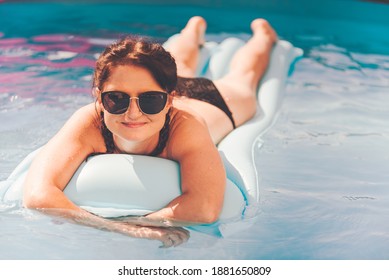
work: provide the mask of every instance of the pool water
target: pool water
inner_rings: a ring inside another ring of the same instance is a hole
[[[9,204],[0,204],[0,259],[389,259],[389,94],[389,5],[348,0],[311,5],[308,1],[298,1],[300,9],[286,1],[279,1],[275,4],[256,4],[247,1],[235,8],[230,0],[223,8],[204,1],[199,4],[165,5],[116,3],[112,4],[85,2],[58,3],[3,1],[0,6],[0,180],[5,180],[20,161],[29,153],[49,140],[77,108],[92,101],[91,92],[91,77],[95,60],[106,44],[126,33],[141,33],[163,41],[180,29],[191,15],[202,14],[209,23],[209,39],[220,40],[228,36],[249,37],[249,22],[256,17],[266,17],[277,29],[279,36],[304,49],[305,55],[297,63],[286,88],[286,94],[278,120],[263,138],[264,145],[255,152],[260,178],[261,211],[252,229],[224,239],[194,232],[186,244],[172,249],[159,249],[159,241],[141,240],[78,225]]]

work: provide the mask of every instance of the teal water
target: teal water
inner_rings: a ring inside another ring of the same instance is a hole
[[[238,6],[232,1],[226,1],[223,5],[209,1],[177,3],[167,5],[118,3],[112,4],[85,2],[50,3],[13,1],[2,1],[0,7],[0,180],[6,179],[16,165],[31,151],[44,144],[76,109],[92,100],[90,93],[91,76],[95,59],[107,43],[126,33],[141,33],[162,41],[180,30],[190,16],[198,14],[203,15],[209,23],[209,39],[220,40],[228,36],[249,37],[249,22],[256,17],[264,17],[274,25],[281,37],[304,49],[305,55],[296,65],[287,85],[285,97],[278,121],[263,139],[264,145],[256,151],[256,160],[261,180],[261,211],[252,229],[225,239],[219,239],[193,231],[187,244],[171,249],[159,249],[156,241],[140,240],[76,225],[12,205],[0,204],[0,259],[389,259],[389,171],[389,108],[389,5],[349,0],[345,1],[329,1],[319,4],[306,1],[276,1],[272,4],[245,0]]]

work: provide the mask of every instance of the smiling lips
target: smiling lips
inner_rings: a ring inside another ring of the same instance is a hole
[[[147,123],[145,122],[122,122],[122,126],[123,125],[128,128],[139,128],[145,125]]]

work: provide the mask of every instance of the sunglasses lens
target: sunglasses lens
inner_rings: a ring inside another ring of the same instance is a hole
[[[162,111],[165,107],[167,102],[167,93],[163,92],[145,92],[139,96],[139,106],[143,113],[148,114],[157,114]]]
[[[130,99],[128,95],[124,93],[120,92],[107,92],[102,94],[102,102],[104,107],[109,113],[114,114],[122,114],[127,111],[128,107],[129,107]]]
[[[150,91],[141,94],[138,98],[138,103],[141,111],[145,114],[157,114],[161,112],[165,108],[167,101],[167,93],[163,92],[154,91]],[[114,114],[122,114],[126,112],[129,106],[131,100],[130,96],[125,93],[121,92],[112,91],[102,93],[102,102],[104,107],[109,113]]]

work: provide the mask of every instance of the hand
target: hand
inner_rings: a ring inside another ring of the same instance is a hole
[[[151,235],[156,237],[152,239],[160,240],[163,244],[160,248],[168,248],[173,246],[174,247],[178,246],[188,241],[190,235],[188,231],[182,228],[176,227],[149,227],[153,232]]]
[[[142,226],[125,223],[117,224],[116,231],[129,236],[139,238],[143,238],[157,240],[161,241],[163,244],[160,248],[166,248],[174,246],[175,247],[186,242],[189,238],[190,235],[188,231],[182,228],[176,227],[164,227],[146,226]]]

